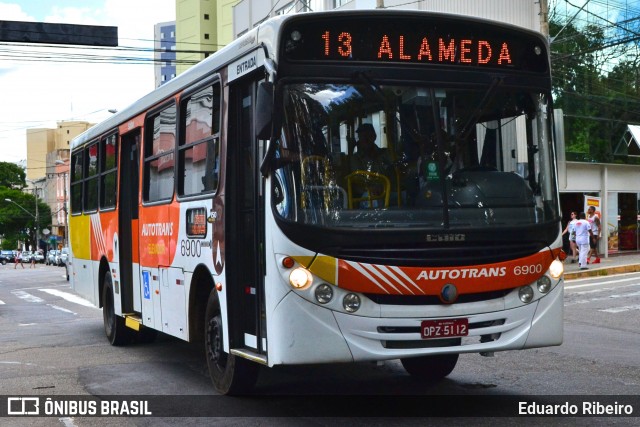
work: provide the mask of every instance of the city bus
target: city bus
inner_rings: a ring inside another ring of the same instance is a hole
[[[112,345],[151,340],[159,332],[190,342],[203,342],[211,381],[220,394],[243,394],[254,388],[261,369],[285,365],[399,360],[410,376],[434,382],[452,373],[460,354],[473,353],[491,357],[496,352],[560,345],[563,338],[563,254],[553,134],[553,117],[548,42],[538,33],[500,23],[459,16],[412,11],[361,10],[296,14],[269,19],[193,67],[73,140],[70,155],[70,270],[73,289],[103,309],[105,334]],[[374,145],[362,145],[365,129]]]

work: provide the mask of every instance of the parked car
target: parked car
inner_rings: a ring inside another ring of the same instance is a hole
[[[31,251],[22,251],[21,254],[21,258],[22,262],[27,263],[31,262],[32,255]]]
[[[1,250],[0,253],[0,262],[2,265],[6,265],[8,263],[13,263],[15,259],[15,255],[13,251],[11,250]]]
[[[57,261],[56,258],[59,254],[59,250],[58,250],[53,249],[48,251],[47,256],[45,262],[48,265],[57,265]]]
[[[61,266],[66,266],[68,260],[69,248],[67,247],[63,247],[59,252],[59,253],[57,257],[57,261],[56,265]]]
[[[38,251],[32,253],[32,257],[35,258],[35,262],[38,263],[43,263],[45,259],[45,258],[42,252]]]

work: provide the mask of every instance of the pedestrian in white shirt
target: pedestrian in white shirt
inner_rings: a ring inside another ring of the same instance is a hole
[[[578,220],[578,213],[572,210],[570,214],[571,218],[562,234],[563,235],[568,232],[569,234],[569,238],[570,246],[573,258],[571,259],[571,263],[575,263],[578,259],[576,240],[575,231],[575,227],[574,229],[575,224]]]
[[[590,260],[591,256],[595,256],[594,264],[600,263],[600,258],[598,252],[598,246],[601,235],[600,219],[598,215],[594,206],[589,206],[587,213],[588,215],[586,219],[591,224],[592,235],[590,243],[590,252],[586,261]]]
[[[576,236],[576,243],[578,247],[579,253],[579,265],[581,270],[587,269],[587,259],[590,248],[590,238],[593,234],[592,235],[591,227],[590,223],[586,220],[586,216],[584,212],[579,213],[579,218],[574,225]]]

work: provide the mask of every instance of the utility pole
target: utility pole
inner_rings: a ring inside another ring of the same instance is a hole
[[[26,180],[29,182],[33,185],[33,188],[35,200],[35,220],[36,224],[35,247],[35,251],[38,251],[39,247],[40,235],[39,212],[38,201],[38,187],[37,187],[35,182],[31,180]]]
[[[540,30],[543,35],[549,40],[549,32],[548,9],[548,0],[540,0]]]

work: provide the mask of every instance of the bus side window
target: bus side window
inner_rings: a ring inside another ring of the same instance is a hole
[[[71,213],[73,214],[82,213],[83,181],[83,151],[81,150],[74,153],[71,157],[71,163],[70,178],[71,182],[70,189],[70,203]]]
[[[181,136],[178,149],[178,196],[186,196],[212,192],[216,190],[219,177],[219,150],[220,90],[219,83],[214,83],[192,94],[181,103]]]
[[[144,182],[143,201],[148,202],[170,200],[173,194],[174,170],[174,157],[176,126],[176,107],[174,103],[157,113],[147,118],[147,135],[145,139]]]

